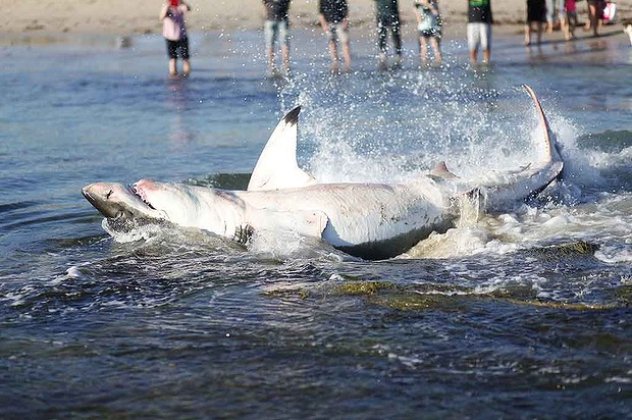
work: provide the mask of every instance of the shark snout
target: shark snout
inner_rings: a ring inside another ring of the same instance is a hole
[[[88,185],[82,188],[82,194],[96,209],[108,218],[117,218],[123,216],[138,216],[158,218],[164,218],[162,213],[157,212],[145,199],[145,189],[138,187],[128,188],[121,184],[103,182]],[[149,181],[141,185],[153,185],[153,182]]]
[[[82,188],[82,193],[89,203],[102,213],[105,217],[116,217],[121,211],[111,198],[115,191],[117,185],[106,183],[93,183],[95,184],[90,184]]]
[[[92,204],[96,206],[96,203],[103,201],[107,201],[113,192],[113,190],[109,184],[101,183],[93,183],[95,184],[90,184],[82,188],[82,193],[85,198]]]

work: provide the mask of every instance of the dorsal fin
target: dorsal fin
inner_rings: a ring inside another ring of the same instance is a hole
[[[253,171],[247,190],[249,191],[283,189],[288,188],[297,188],[315,184],[316,180],[310,175],[298,167],[296,156],[298,125],[298,118],[301,108],[297,106],[285,115],[278,124],[264,148]]]
[[[540,103],[535,93],[531,87],[525,84],[522,85],[527,92],[535,104],[536,110],[540,124],[543,130],[542,134],[544,143],[541,148],[541,157],[546,161],[561,161],[561,160],[553,132],[552,132],[547,119],[544,113]]]
[[[449,179],[458,178],[457,176],[448,169],[446,164],[445,161],[441,161],[432,169],[431,174],[445,179]]]

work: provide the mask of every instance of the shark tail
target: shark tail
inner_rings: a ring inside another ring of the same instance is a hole
[[[541,155],[544,161],[562,161],[559,151],[559,148],[555,136],[550,127],[548,120],[534,91],[530,86],[523,84],[522,86],[527,92],[533,101],[535,106],[538,118],[543,131],[542,136],[541,151]]]

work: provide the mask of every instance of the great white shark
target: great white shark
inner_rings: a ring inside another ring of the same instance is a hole
[[[458,215],[458,206],[454,203],[461,197],[475,194],[485,198],[486,208],[493,210],[536,195],[561,175],[563,164],[547,119],[535,94],[529,86],[523,85],[535,105],[542,133],[537,145],[538,155],[536,160],[516,170],[497,174],[492,179],[472,182],[453,175],[442,162],[427,175],[410,182],[398,184],[364,183],[320,183],[298,166],[296,158],[297,130],[300,106],[290,111],[278,124],[264,148],[253,171],[247,190],[228,190],[171,183],[161,183],[144,179],[129,187],[116,183],[101,182],[88,185],[82,189],[84,197],[110,221],[134,221],[145,220],[204,230],[246,244],[252,232],[284,230],[319,239],[346,253],[366,259],[386,259],[402,254],[432,233],[446,231]]]

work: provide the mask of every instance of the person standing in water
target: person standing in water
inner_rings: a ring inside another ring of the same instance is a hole
[[[440,44],[442,34],[441,29],[442,23],[437,0],[416,0],[414,4],[418,27],[418,31],[420,58],[422,65],[426,64],[429,57],[428,50],[428,43],[432,47],[434,54],[434,59],[436,64],[441,64],[442,58]]]
[[[525,45],[530,46],[532,42],[532,34],[534,30],[534,24],[537,37],[537,45],[541,45],[541,40],[543,28],[543,24],[546,20],[546,9],[545,0],[527,0],[526,5],[527,13],[525,27]]]
[[[391,33],[396,57],[395,65],[400,67],[402,58],[402,45],[400,27],[400,18],[397,0],[376,0],[376,10],[378,37],[378,46],[380,51],[379,56],[379,68],[386,68],[387,54],[387,38],[389,28]]]
[[[489,63],[491,55],[491,45],[492,31],[491,26],[493,22],[491,6],[491,0],[467,0],[468,4],[468,16],[467,33],[469,54],[471,63],[476,65],[477,61],[479,48],[483,49],[483,63]]]
[[[291,0],[263,0],[266,13],[266,19],[264,25],[264,34],[268,64],[268,74],[273,77],[276,73],[275,58],[275,45],[278,37],[281,47],[281,51],[283,64],[286,75],[288,75],[290,70],[289,51],[289,20],[288,13]]]
[[[190,6],[182,0],[169,0],[164,3],[160,13],[160,19],[163,23],[163,35],[166,40],[167,52],[169,59],[169,75],[173,77],[177,76],[177,59],[179,55],[183,61],[183,74],[185,77],[189,75],[191,70],[189,51],[189,45],[184,16],[186,12],[190,11]]]
[[[349,24],[348,15],[348,7],[347,0],[319,0],[319,20],[322,28],[328,39],[328,45],[332,63],[331,68],[333,73],[338,73],[338,41],[342,46],[342,50],[344,62],[344,71],[350,71],[351,67],[351,58],[348,31]]]

